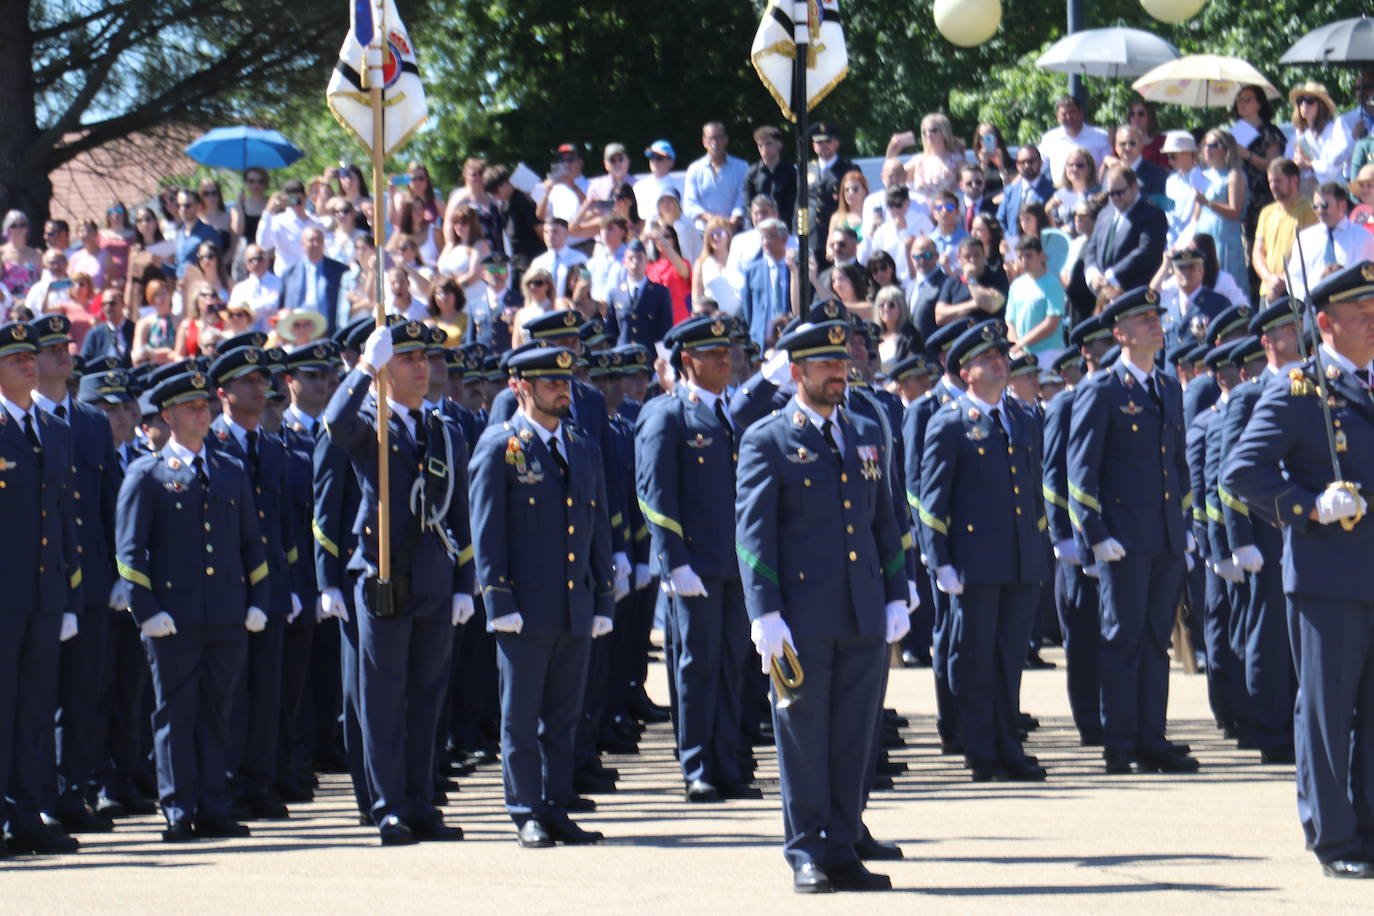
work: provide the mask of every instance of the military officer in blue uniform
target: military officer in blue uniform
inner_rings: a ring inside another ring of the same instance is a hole
[[[937,588],[951,597],[953,621],[950,674],[964,752],[975,782],[1003,779],[1041,781],[1047,773],[1026,758],[1018,739],[1020,681],[1043,582],[1049,579],[1043,503],[1035,485],[1041,479],[1040,432],[1033,416],[1007,396],[1009,345],[994,318],[965,331],[948,350],[947,365],[965,383],[965,391],[935,413],[927,426],[920,476],[924,551],[935,571]]]
[[[479,441],[469,468],[475,560],[490,629],[496,634],[502,698],[501,743],[506,809],[517,827],[519,844],[526,848],[598,842],[603,834],[578,827],[569,816],[565,805],[573,796],[574,743],[593,639],[605,636],[613,629],[614,587],[605,481],[600,448],[580,427],[564,421],[570,417],[573,353],[564,347],[532,347],[513,352],[507,364],[519,408],[509,419],[489,426]]]
[[[730,376],[730,340],[726,323],[716,316],[699,316],[674,327],[665,341],[684,376],[669,394],[646,403],[636,427],[636,465],[637,497],[653,539],[653,552],[670,587],[677,648],[675,670],[679,757],[688,802],[712,802],[742,794],[745,788],[736,755],[741,733],[742,689],[750,639],[738,564],[733,551],[735,466],[738,435],[723,399]]]
[[[0,325],[0,489],[0,506],[10,523],[0,566],[6,585],[6,600],[0,615],[0,736],[0,789],[7,841],[0,841],[0,854],[74,852],[78,841],[43,822],[40,811],[56,780],[51,734],[59,697],[60,638],[76,633],[83,602],[82,577],[76,521],[76,492],[71,469],[75,459],[73,437],[68,423],[39,408],[32,393],[39,383],[35,331],[23,323]]]
[[[371,331],[360,360],[333,395],[323,416],[329,438],[348,454],[360,485],[360,505],[352,528],[358,544],[347,566],[354,572],[360,655],[361,730],[374,819],[382,845],[407,845],[422,840],[461,840],[461,828],[446,825],[433,803],[435,735],[448,678],[453,639],[450,628],[472,616],[474,587],[466,494],[459,472],[468,459],[463,437],[435,411],[421,411],[430,382],[425,327],[411,320]],[[384,410],[389,431],[390,527],[391,579],[379,583],[377,430]],[[367,400],[374,378],[385,368],[388,376],[388,405]]]
[[[1245,621],[1244,683],[1249,700],[1251,738],[1265,763],[1293,763],[1293,705],[1297,683],[1287,625],[1287,610],[1283,587],[1283,531],[1276,520],[1262,513],[1250,511],[1247,503],[1225,488],[1224,482],[1219,491],[1234,564],[1248,576],[1250,602]],[[1259,351],[1255,362],[1240,356],[1245,381],[1231,392],[1224,419],[1221,448],[1229,456],[1242,435],[1265,388],[1277,377],[1283,378],[1301,362],[1297,315],[1289,297],[1282,297],[1251,319],[1250,331],[1258,336]]]
[[[1102,742],[1099,661],[1100,630],[1098,585],[1092,558],[1081,555],[1069,509],[1067,452],[1073,405],[1077,392],[1085,380],[1100,371],[1100,360],[1112,342],[1111,333],[1095,315],[1076,324],[1069,334],[1074,353],[1083,363],[1087,373],[1053,398],[1045,409],[1042,495],[1044,496],[1049,535],[1056,564],[1056,602],[1064,644],[1067,688],[1071,714],[1083,746],[1100,746]]]
[[[1164,341],[1157,293],[1141,287],[1116,297],[1099,315],[1121,349],[1118,362],[1110,370],[1085,381],[1075,394],[1068,445],[1068,499],[1099,572],[1102,633],[1102,714],[1106,771],[1122,774],[1133,769],[1174,772],[1196,770],[1197,762],[1168,743],[1165,737],[1168,683],[1168,650],[1190,544],[1184,518],[1191,500],[1185,456],[1181,394],[1177,380],[1155,371],[1155,358]]]
[[[840,889],[873,890],[891,887],[889,878],[867,871],[858,856],[864,789],[872,759],[854,749],[871,747],[880,707],[886,642],[896,642],[907,631],[909,597],[901,535],[894,520],[881,430],[865,417],[840,408],[847,387],[849,321],[804,324],[780,339],[777,346],[788,353],[796,393],[782,409],[750,426],[741,437],[736,488],[736,546],[753,640],[766,672],[788,644],[794,647],[805,670],[803,699],[773,713],[783,798],[785,851],[797,893],[815,893]]]
[[[487,284],[487,294],[481,299],[468,302],[465,309],[468,319],[462,344],[480,343],[496,354],[511,348],[511,322],[522,304],[519,291],[504,279],[509,276],[509,263],[504,253],[492,252],[483,257],[482,262],[484,278]]]
[[[117,529],[118,573],[132,585],[132,613],[140,625],[155,688],[154,731],[160,802],[167,825],[162,838],[168,842],[185,842],[198,837],[247,837],[248,828],[231,819],[226,773],[231,769],[230,711],[246,664],[248,630],[261,624],[269,599],[268,566],[248,473],[235,457],[210,447],[209,379],[196,370],[165,378],[149,393],[172,432],[161,453],[142,457],[129,467],[119,494]]]
[[[1374,722],[1367,713],[1374,705],[1374,603],[1364,571],[1374,553],[1374,526],[1365,518],[1367,493],[1374,484],[1374,404],[1368,383],[1374,347],[1374,263],[1365,261],[1327,276],[1309,291],[1321,339],[1320,353],[1268,382],[1224,469],[1221,482],[1250,508],[1281,525],[1284,531],[1283,576],[1298,683],[1295,729],[1299,814],[1308,844],[1330,877],[1374,878],[1374,762],[1365,750],[1374,745]],[[1319,398],[1328,395],[1330,427]],[[1333,481],[1333,458],[1345,483]]]

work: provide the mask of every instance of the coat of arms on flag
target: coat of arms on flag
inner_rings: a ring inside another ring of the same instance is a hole
[[[799,37],[806,36],[807,110],[815,107],[847,74],[847,54],[837,0],[770,0],[751,47],[751,60],[761,80],[789,120],[797,120],[792,97],[793,69]]]
[[[409,140],[427,118],[427,105],[413,47],[393,0],[353,0],[350,10],[351,26],[327,88],[327,104],[337,120],[368,150],[372,150],[373,124],[368,79],[368,55],[380,48],[383,107],[383,155],[389,155]]]

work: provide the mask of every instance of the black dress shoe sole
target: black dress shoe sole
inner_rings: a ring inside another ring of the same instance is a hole
[[[904,859],[904,855],[901,849],[894,844],[873,842],[873,843],[856,844],[856,851],[861,861],[895,861]]]
[[[1369,879],[1374,878],[1374,864],[1358,861],[1340,860],[1322,864],[1324,876],[1341,879]]]

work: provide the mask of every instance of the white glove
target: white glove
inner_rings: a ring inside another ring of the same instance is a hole
[[[63,613],[59,638],[60,642],[65,642],[76,636],[79,632],[78,617],[73,613]]]
[[[1093,578],[1099,578],[1100,574],[1097,564],[1086,564],[1083,566],[1083,570],[1086,575]]]
[[[176,635],[177,631],[172,617],[166,611],[160,612],[141,624],[140,628],[142,635],[152,638],[159,638],[171,635]]]
[[[646,564],[635,564],[634,569],[634,590],[640,590],[646,587],[651,583],[653,576],[652,568]]]
[[[1352,518],[1366,510],[1367,504],[1363,497],[1355,497],[1343,489],[1329,489],[1322,492],[1316,500],[1317,519],[1320,524],[1331,524],[1347,518]]]
[[[334,617],[344,621],[349,621],[349,615],[344,597],[340,589],[331,587],[324,590],[319,597],[321,617]]]
[[[472,594],[459,593],[452,596],[452,626],[458,626],[467,623],[476,611]]]
[[[917,584],[914,580],[908,580],[908,615],[920,607],[920,598],[919,591]]]
[[[247,612],[245,620],[245,627],[249,632],[256,633],[262,632],[266,628],[267,622],[267,617],[263,611],[255,607],[250,607]]]
[[[906,602],[900,601],[895,601],[885,604],[886,626],[886,643],[891,644],[896,643],[910,631],[910,621]]]
[[[124,610],[132,604],[132,583],[121,578],[114,583],[109,596],[108,605],[112,610]]]
[[[380,372],[390,360],[393,354],[393,347],[390,327],[381,327],[373,330],[365,342],[361,360]]]
[[[523,617],[518,611],[489,620],[489,625],[490,629],[496,632],[501,632],[517,634],[520,632],[523,626]]]
[[[683,565],[670,570],[671,590],[681,597],[703,597],[708,595],[707,590],[699,577],[692,569],[690,565]]]
[[[764,378],[776,385],[781,386],[790,379],[790,357],[786,350],[778,349],[761,368],[761,373]]]
[[[1058,542],[1053,545],[1053,553],[1056,559],[1068,565],[1081,565],[1081,559],[1077,543],[1070,538]]]
[[[784,644],[790,645],[795,649],[790,629],[782,618],[780,612],[775,611],[762,616],[751,623],[750,638],[762,660],[761,670],[765,675],[770,672],[772,659],[782,657]]]
[[[1233,548],[1232,560],[1237,567],[1247,573],[1258,573],[1264,565],[1264,558],[1256,546],[1251,545]]]
[[[1186,531],[1186,553],[1191,554],[1195,552],[1197,548],[1197,543],[1194,534],[1190,531]]]
[[[302,610],[302,604],[301,600],[297,594],[291,592],[291,601],[292,609],[287,618],[287,624],[294,623],[299,616]]]
[[[627,579],[632,575],[633,569],[632,565],[627,555],[623,552],[614,552],[613,557],[614,577]]]
[[[1230,559],[1225,559],[1214,564],[1213,568],[1216,575],[1229,582],[1236,583],[1242,582],[1244,578],[1244,574],[1236,564]]]
[[[598,638],[612,632],[613,628],[613,622],[611,618],[601,615],[595,615],[593,619],[592,634],[593,639]]]
[[[1127,555],[1124,547],[1114,538],[1109,537],[1103,541],[1092,545],[1092,549],[1097,563],[1107,563],[1116,561]]]
[[[963,590],[963,584],[955,568],[951,565],[942,565],[936,571],[936,583],[941,592],[952,595],[961,595]]]

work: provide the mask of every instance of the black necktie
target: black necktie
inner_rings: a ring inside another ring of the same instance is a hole
[[[255,477],[257,473],[259,463],[258,440],[258,430],[246,431],[247,455]]]
[[[202,456],[196,456],[192,463],[196,472],[197,478],[202,488],[208,491],[209,482],[207,474],[205,470],[204,461]]]
[[[993,408],[990,413],[991,418],[998,434],[1005,440],[1007,433],[1002,418],[1000,408]]]
[[[122,470],[127,470],[128,462],[128,454],[127,445],[125,446],[121,446],[117,452],[117,456]]]
[[[425,450],[427,443],[427,433],[425,425],[425,420],[422,410],[415,408],[410,408],[409,413],[414,423],[414,440],[418,450],[422,452]]]
[[[1155,378],[1152,374],[1146,377],[1146,386],[1149,394],[1156,407],[1162,415],[1164,409],[1162,399],[1157,387]]]
[[[735,440],[733,428],[725,411],[723,403],[723,399],[718,397],[715,403],[714,410],[716,417],[721,424],[730,442],[733,452]]]
[[[43,452],[34,423],[33,413],[25,413],[23,421],[24,432],[32,447],[34,453],[40,463],[42,462]]]
[[[828,418],[824,422],[822,428],[823,435],[836,460],[842,462],[842,454],[834,435],[833,421]]]
[[[63,403],[56,406],[54,413],[57,417],[66,421],[67,415],[67,408]]]
[[[567,461],[560,451],[558,438],[555,436],[548,439],[548,447],[552,458],[559,469],[561,477],[566,480],[569,473],[569,466]]]
[[[1361,382],[1364,387],[1368,388],[1370,384],[1370,373],[1369,369],[1365,368],[1363,369],[1356,369],[1354,373]]]

